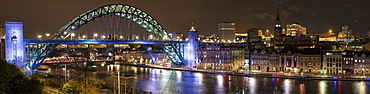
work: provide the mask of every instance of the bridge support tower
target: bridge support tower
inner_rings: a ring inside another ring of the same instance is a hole
[[[198,62],[198,57],[196,53],[196,51],[199,47],[198,35],[199,35],[198,31],[196,31],[194,26],[193,24],[189,32],[188,33],[188,42],[190,42],[186,45],[185,46],[185,54],[184,52],[185,56],[184,55],[185,59],[185,60],[187,64],[185,65],[188,67],[193,67],[197,66]]]

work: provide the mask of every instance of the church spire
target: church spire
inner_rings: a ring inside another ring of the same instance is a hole
[[[281,23],[279,15],[279,9],[277,7],[277,14],[275,22],[275,27],[281,27]]]

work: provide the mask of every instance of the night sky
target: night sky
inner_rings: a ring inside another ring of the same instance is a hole
[[[355,35],[360,35],[367,34],[370,29],[370,0],[0,0],[0,20],[3,24],[6,21],[22,21],[24,24],[25,39],[36,39],[38,34],[45,35],[46,31],[52,34],[68,22],[77,16],[91,9],[110,4],[127,4],[141,9],[153,17],[169,32],[186,33],[190,28],[192,21],[199,32],[203,34],[210,34],[217,33],[217,24],[224,21],[236,23],[238,32],[244,32],[250,28],[256,28],[273,30],[275,17],[276,17],[276,9],[279,8],[281,16],[280,17],[284,29],[287,24],[297,22],[306,27],[308,32],[327,32],[330,28],[336,33],[340,31],[342,25],[348,25],[350,29],[352,29]],[[174,29],[178,26],[177,30]]]

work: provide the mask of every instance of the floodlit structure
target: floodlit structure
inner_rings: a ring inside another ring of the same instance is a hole
[[[285,33],[286,35],[297,36],[306,35],[306,28],[302,26],[298,23],[292,23],[294,24],[290,24],[286,26],[286,30]]]
[[[21,22],[7,22],[5,23],[6,29],[6,35],[5,42],[6,48],[5,46],[6,52],[6,60],[7,62],[18,66],[18,67],[22,67],[20,68],[25,69],[26,61],[25,44],[23,40],[23,23]]]

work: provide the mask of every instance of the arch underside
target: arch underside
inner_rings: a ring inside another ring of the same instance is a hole
[[[97,18],[105,16],[113,16],[125,18],[134,22],[139,25],[143,28],[148,32],[153,35],[155,41],[169,41],[171,40],[164,28],[152,17],[148,14],[140,9],[129,5],[121,4],[112,4],[90,10],[80,15],[72,20],[67,24],[65,25],[50,37],[49,39],[65,39],[71,35],[74,31],[78,30],[81,26],[85,25],[89,22]],[[39,64],[43,63],[42,62],[57,45],[58,44],[48,44],[35,51],[34,50],[31,54],[28,65],[28,67],[30,67],[33,69],[37,68]],[[177,65],[184,65],[184,61],[183,56],[179,50],[176,49],[179,48],[174,45],[168,44],[163,44],[163,48],[166,53],[173,63]],[[64,32],[67,32],[67,35],[63,36]]]

